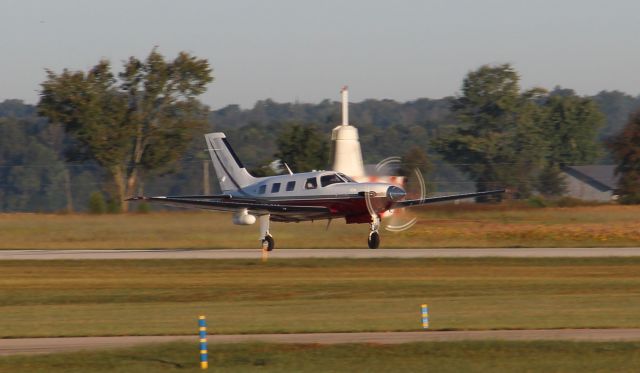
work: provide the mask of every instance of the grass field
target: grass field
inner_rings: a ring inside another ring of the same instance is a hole
[[[640,363],[640,343],[502,342],[447,342],[388,345],[357,344],[324,346],[316,345],[243,344],[210,346],[210,371],[221,372],[425,372],[429,371],[444,372],[636,372]],[[202,371],[199,367],[197,346],[186,342],[144,346],[123,350],[70,353],[34,356],[0,357],[0,372],[64,373],[89,372],[193,372]]]
[[[207,315],[212,333],[245,333],[420,330],[420,303],[429,303],[432,329],[467,329],[640,327],[640,258],[568,259],[490,259],[378,259],[356,260],[339,259],[273,260],[266,263],[244,260],[40,261],[3,261],[0,290],[0,337],[112,335],[194,334],[197,314]]]
[[[382,248],[404,247],[591,247],[640,246],[640,206],[622,206],[610,205],[564,208],[527,208],[506,205],[482,206],[469,204],[461,205],[432,206],[418,211],[419,223],[410,230],[400,233],[382,232]],[[107,215],[0,214],[0,249],[136,249],[159,248],[177,249],[184,248],[258,248],[258,226],[234,226],[229,213],[197,212],[166,212],[162,213]],[[311,223],[273,223],[271,229],[276,238],[278,248],[366,248],[367,224],[346,225],[343,220],[332,222],[330,229],[326,231],[326,221]]]

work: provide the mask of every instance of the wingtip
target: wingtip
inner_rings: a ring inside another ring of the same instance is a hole
[[[147,200],[148,198],[149,197],[141,196],[133,196],[126,198],[125,201],[132,201]]]

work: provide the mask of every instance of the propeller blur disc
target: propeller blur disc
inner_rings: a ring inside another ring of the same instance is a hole
[[[409,229],[417,223],[417,218],[410,212],[405,209],[399,209],[397,210],[389,210],[388,216],[384,218],[383,225],[386,230],[393,232],[400,232]],[[426,187],[424,179],[421,172],[418,168],[414,168],[409,176],[404,178],[402,186],[407,193],[405,198],[413,200],[416,199],[421,200],[426,198]],[[394,156],[385,159],[378,163],[375,168],[377,173],[380,175],[390,176],[399,169],[402,164],[402,157]],[[371,202],[367,197],[367,206],[370,212],[374,209],[371,208]]]

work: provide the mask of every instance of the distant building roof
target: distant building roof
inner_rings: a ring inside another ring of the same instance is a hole
[[[565,166],[564,171],[572,176],[577,178],[603,191],[610,190],[615,190],[617,187],[617,182],[618,178],[615,174],[615,165],[585,165],[583,166]]]

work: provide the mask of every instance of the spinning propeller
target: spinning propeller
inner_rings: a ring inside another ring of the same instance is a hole
[[[419,168],[412,169],[408,176],[401,177],[391,176],[398,173],[403,160],[397,156],[384,159],[375,166],[376,175],[383,181],[393,183],[404,189],[406,195],[400,196],[389,195],[388,198],[402,200],[422,200],[426,198],[427,190],[423,175]],[[417,220],[415,214],[406,209],[400,209],[390,210],[380,215],[383,219],[381,224],[385,230],[393,232],[398,232],[406,230],[416,224]],[[371,193],[365,194],[368,211],[372,216],[376,215],[376,211],[380,211],[377,201]]]

